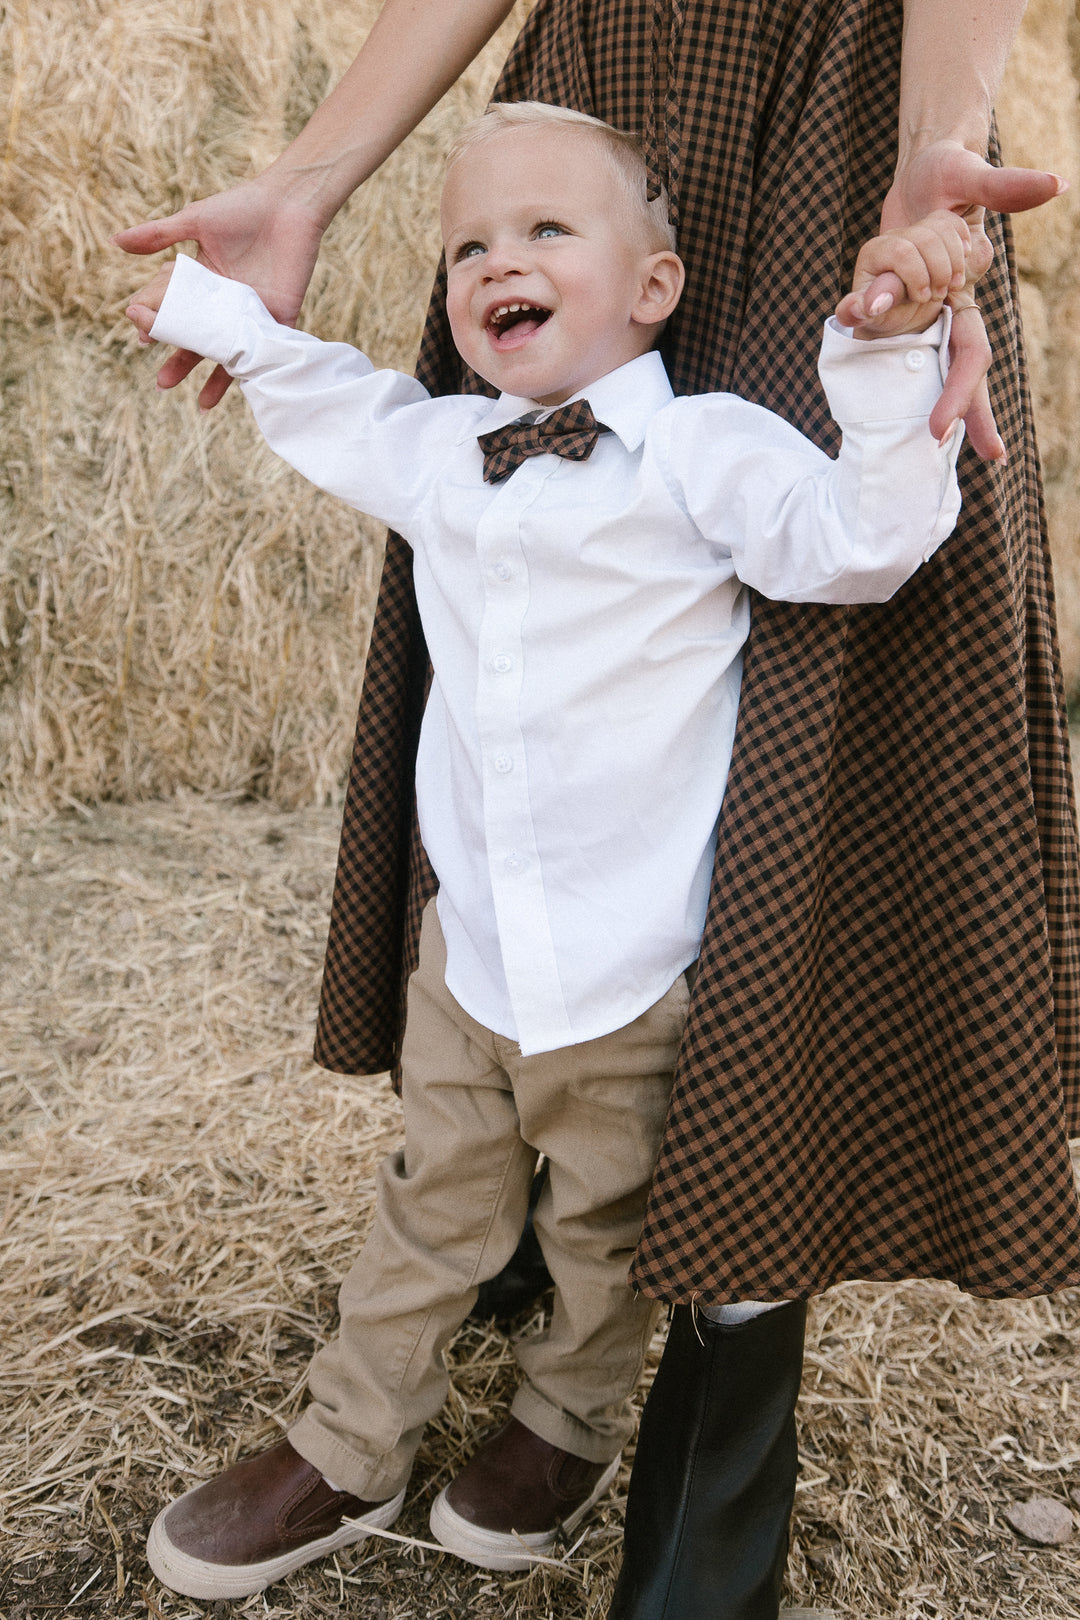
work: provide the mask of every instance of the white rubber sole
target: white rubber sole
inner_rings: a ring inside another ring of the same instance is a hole
[[[308,1563],[366,1539],[365,1526],[380,1529],[389,1528],[401,1513],[406,1493],[404,1488],[395,1498],[373,1509],[361,1519],[344,1524],[332,1534],[265,1561],[241,1566],[215,1564],[190,1556],[171,1543],[164,1525],[166,1515],[174,1503],[157,1515],[148,1537],[147,1556],[151,1569],[164,1586],[182,1595],[205,1600],[239,1598],[254,1595]]]
[[[430,1513],[430,1529],[438,1542],[463,1560],[483,1568],[499,1571],[518,1571],[530,1568],[535,1559],[550,1556],[557,1536],[571,1534],[589,1511],[609,1488],[616,1476],[622,1458],[617,1457],[603,1473],[589,1497],[555,1531],[524,1534],[491,1531],[470,1522],[458,1514],[448,1502],[445,1488],[436,1499]]]

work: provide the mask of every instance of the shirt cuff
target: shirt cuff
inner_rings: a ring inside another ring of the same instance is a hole
[[[940,396],[948,367],[948,346],[952,312],[945,308],[927,331],[866,340],[855,338],[851,328],[843,327],[831,317],[825,324],[819,369],[833,417],[838,422],[868,422],[929,416]]]
[[[188,255],[177,255],[165,295],[150,332],[154,340],[190,350],[223,365],[231,373],[243,372],[246,346],[241,336],[246,324],[254,319],[256,325],[275,324],[256,293],[245,284],[214,274]]]

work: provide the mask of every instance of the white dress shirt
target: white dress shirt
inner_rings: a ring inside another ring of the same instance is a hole
[[[479,1023],[517,1040],[526,1056],[602,1035],[628,1023],[658,999],[696,956],[703,931],[720,810],[736,726],[743,646],[749,630],[748,585],[771,598],[832,604],[887,600],[953,529],[960,503],[954,470],[962,429],[940,450],[926,424],[941,387],[945,321],[924,335],[862,343],[831,322],[824,334],[821,375],[844,445],[835,462],[772,412],[727,394],[674,399],[659,356],[650,352],[580,391],[609,429],[585,464],[541,454],[496,485],[484,484],[477,436],[535,410],[535,401],[503,395],[432,398],[413,377],[375,369],[359,351],[277,325],[251,290],[181,257],[151,335],[221,362],[240,382],[270,445],[311,480],[400,532],[414,549],[416,594],[434,671],[417,760],[417,796],[422,839],[439,881],[438,909],[448,948],[447,987]]]

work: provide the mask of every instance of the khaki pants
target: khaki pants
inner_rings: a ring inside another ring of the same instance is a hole
[[[538,1154],[549,1158],[550,1176],[535,1214],[536,1231],[557,1289],[549,1328],[514,1344],[522,1379],[511,1410],[528,1428],[553,1444],[597,1463],[612,1460],[633,1430],[629,1397],[639,1376],[658,1307],[629,1289],[627,1271],[639,1235],[688,1005],[686,976],[635,1022],[612,1034],[550,1053],[522,1057],[516,1043],[482,1028],[464,1012],[445,987],[445,948],[433,904],[424,915],[418,969],[410,980],[403,1052],[405,1147],[381,1164],[373,1229],[340,1291],[340,1333],[312,1361],[309,1377],[310,1404],[288,1436],[296,1450],[342,1488],[372,1502],[393,1496],[406,1482],[425,1422],[439,1411],[449,1386],[442,1353],[475,1301],[478,1283],[498,1273],[517,1247]]]

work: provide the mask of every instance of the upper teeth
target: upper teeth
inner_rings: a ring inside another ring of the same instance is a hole
[[[532,308],[532,305],[521,303],[514,303],[498,307],[493,313],[492,319],[500,319],[509,314]]]

